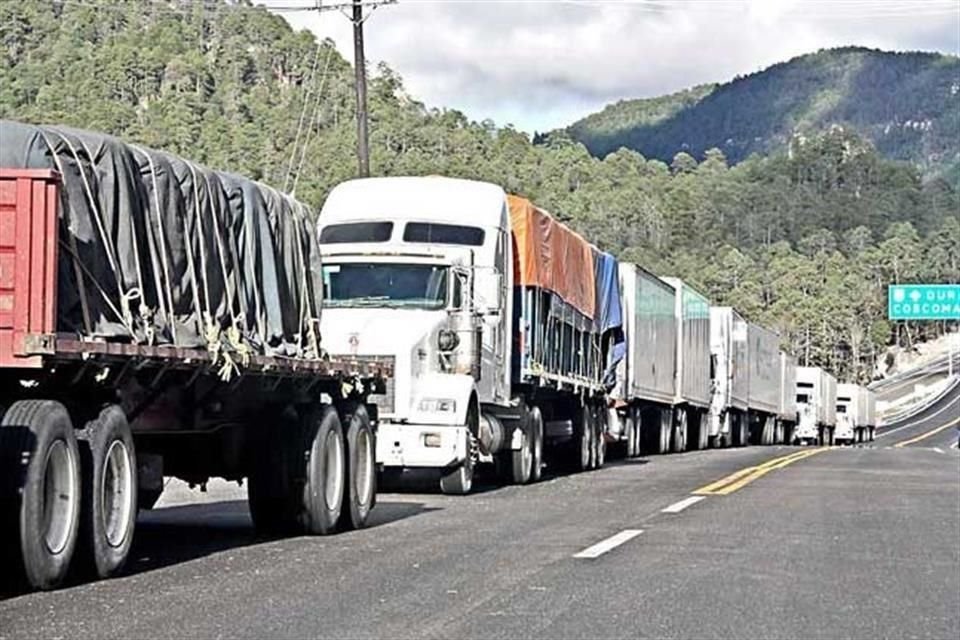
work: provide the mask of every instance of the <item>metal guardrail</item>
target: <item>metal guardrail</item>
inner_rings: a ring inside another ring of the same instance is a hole
[[[911,406],[908,410],[892,415],[890,420],[884,415],[884,421],[879,423],[880,426],[891,426],[899,422],[904,421],[921,413],[931,406],[937,403],[960,386],[960,376],[955,376],[941,391],[932,398],[927,401],[922,403],[919,407]]]

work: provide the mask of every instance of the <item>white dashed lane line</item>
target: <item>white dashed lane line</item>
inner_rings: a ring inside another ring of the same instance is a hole
[[[663,509],[662,508],[662,513],[669,513],[673,514],[678,513],[691,506],[705,499],[707,496],[692,496],[675,503]]]
[[[594,559],[606,553],[643,533],[643,530],[632,529],[628,529],[614,535],[602,541],[587,548],[572,557],[576,558]]]

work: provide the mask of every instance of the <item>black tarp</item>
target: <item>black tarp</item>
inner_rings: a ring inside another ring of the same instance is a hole
[[[106,135],[59,126],[35,126],[0,119],[0,166],[11,168],[52,168],[62,174],[58,307],[58,330],[106,340],[206,348],[223,353],[252,353],[276,356],[317,357],[319,346],[318,324],[322,292],[319,253],[312,231],[310,211],[305,205],[267,186],[236,175],[207,169],[178,157],[127,143]]]

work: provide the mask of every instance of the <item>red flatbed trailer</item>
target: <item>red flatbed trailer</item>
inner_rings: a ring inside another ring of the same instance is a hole
[[[109,340],[57,331],[58,270],[81,267],[71,255],[60,243],[61,179],[53,169],[0,169],[0,416],[0,531],[5,541],[0,549],[6,578],[33,589],[59,586],[71,565],[95,579],[119,573],[130,550],[138,506],[149,509],[159,496],[165,474],[201,484],[211,477],[249,480],[250,512],[258,528],[275,532],[325,534],[341,528],[363,527],[376,499],[375,406],[367,402],[368,393],[383,393],[394,364],[390,358],[340,357],[303,358],[251,353],[236,355],[224,376],[223,353],[203,348]]]

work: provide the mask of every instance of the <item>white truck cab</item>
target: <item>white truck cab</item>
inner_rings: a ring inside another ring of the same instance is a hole
[[[336,186],[328,196],[318,221],[324,288],[324,309],[321,319],[322,349],[329,354],[386,355],[395,357],[395,375],[385,395],[372,396],[379,406],[377,462],[385,467],[427,467],[444,469],[441,487],[455,493],[469,492],[473,465],[479,455],[482,436],[497,419],[482,407],[510,406],[510,358],[512,303],[512,251],[506,195],[500,187],[487,183],[438,177],[394,177],[351,180]]]

